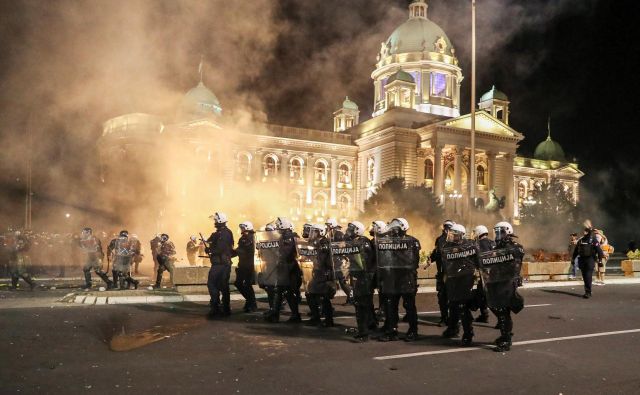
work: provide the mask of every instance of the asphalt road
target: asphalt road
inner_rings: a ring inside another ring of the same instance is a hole
[[[594,298],[583,300],[580,286],[522,290],[528,307],[514,319],[515,344],[509,353],[494,353],[489,346],[498,335],[493,316],[489,324],[476,325],[475,347],[464,349],[458,348],[458,340],[441,339],[435,294],[418,294],[421,340],[413,342],[351,344],[345,330],[354,324],[352,308],[338,306],[337,328],[324,329],[286,324],[265,324],[259,313],[248,315],[236,312],[226,321],[205,321],[207,307],[203,304],[87,306],[70,304],[46,307],[0,309],[0,393],[116,393],[315,394],[405,393],[438,394],[640,394],[640,285],[608,285],[594,288]],[[35,296],[19,292],[11,295],[17,301]],[[242,303],[234,301],[233,306],[239,311]],[[541,340],[530,344],[518,344],[530,340]]]

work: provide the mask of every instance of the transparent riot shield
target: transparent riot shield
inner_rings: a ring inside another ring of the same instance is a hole
[[[296,245],[300,262],[303,269],[303,278],[304,288],[307,293],[320,295],[335,294],[336,289],[334,279],[333,266],[328,243],[324,251],[318,244],[301,239],[296,239]]]
[[[445,284],[447,293],[447,297],[450,302],[464,302],[472,299],[472,290],[474,286],[474,275],[476,268],[477,248],[474,242],[467,241],[459,245],[451,246],[445,246],[442,250],[442,259],[444,266],[446,277]]]
[[[332,253],[335,262],[335,256],[340,258],[344,261],[341,268],[346,278],[347,274],[352,288],[353,296],[363,296],[373,294],[375,286],[374,281],[375,273],[371,271],[367,266],[365,248],[365,244],[370,242],[365,239],[358,239],[351,241],[332,242]]]
[[[418,262],[417,249],[415,245],[416,241],[415,239],[404,237],[381,237],[376,239],[375,246],[378,263],[377,271],[379,291],[384,294],[395,294],[412,293],[417,291],[417,269],[416,262]]]
[[[488,306],[492,308],[501,308],[510,306],[516,289],[516,280],[520,273],[521,269],[521,252],[516,248],[502,248],[481,253],[479,256],[480,270],[486,296]]]
[[[278,286],[278,267],[280,250],[281,236],[279,232],[275,232],[257,232],[255,236],[256,240],[257,281],[259,286],[264,288],[266,286]]]

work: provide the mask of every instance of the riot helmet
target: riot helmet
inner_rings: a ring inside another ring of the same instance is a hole
[[[224,227],[228,221],[228,218],[226,214],[222,212],[217,212],[210,216],[209,218],[213,219],[215,227],[218,228]]]
[[[129,233],[128,232],[127,230],[121,230],[119,233],[119,237],[123,237],[128,238]]]
[[[455,222],[451,220],[445,220],[443,224],[443,232],[447,232],[454,224],[455,226]]]
[[[315,240],[325,236],[326,234],[326,226],[322,224],[313,224],[310,230],[310,235],[309,239],[311,240]]]
[[[513,235],[513,228],[511,224],[507,222],[503,221],[498,223],[494,226],[495,239],[496,243],[497,241],[506,240],[509,236]]]
[[[375,220],[377,221],[373,221],[370,230],[370,234],[371,236],[380,235],[386,231],[387,224],[384,221],[380,220]]]
[[[365,227],[361,222],[357,221],[352,221],[354,222],[349,223],[347,227],[346,233],[345,235],[350,238],[358,236],[363,236],[365,231]]]
[[[403,218],[394,218],[387,226],[386,230],[395,234],[401,235],[401,236],[405,235],[407,231],[409,228],[409,224],[407,220]]]
[[[287,230],[293,230],[293,225],[289,219],[285,217],[278,217],[275,222],[275,226],[277,230],[283,232]]]
[[[246,232],[255,230],[254,229],[253,224],[247,220],[239,225],[241,232]]]
[[[276,229],[275,223],[271,222],[265,225],[265,231],[275,231]]]
[[[464,237],[466,234],[466,230],[464,226],[460,224],[455,224],[453,225],[452,225],[447,234],[447,242],[455,243],[457,244],[461,243],[464,239]]]
[[[339,225],[336,219],[334,218],[328,218],[325,224],[328,229],[334,229],[339,227]]]
[[[487,227],[483,225],[478,225],[474,230],[475,236],[478,240],[479,239],[484,235],[488,235],[489,232]]]
[[[86,240],[90,238],[92,234],[92,229],[89,227],[84,227],[81,233],[81,239]]]
[[[195,242],[197,241],[197,237],[195,235],[191,235],[190,238],[191,241]]]
[[[169,235],[165,233],[163,233],[160,238],[162,242],[167,242],[169,239]]]

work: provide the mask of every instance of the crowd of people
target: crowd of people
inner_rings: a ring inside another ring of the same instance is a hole
[[[354,305],[357,324],[353,341],[362,342],[369,340],[372,331],[379,331],[378,341],[398,341],[399,306],[401,299],[409,329],[402,339],[413,342],[418,336],[418,318],[416,304],[421,242],[409,234],[409,222],[403,218],[395,218],[387,223],[381,220],[372,222],[369,228],[357,221],[350,222],[344,231],[333,217],[322,224],[305,224],[300,235],[295,232],[293,224],[284,216],[256,231],[251,221],[239,224],[241,236],[236,245],[225,214],[217,211],[212,217],[216,229],[207,240],[192,236],[185,247],[190,265],[204,253],[211,264],[207,285],[210,296],[209,319],[221,319],[231,314],[229,284],[233,257],[238,257],[235,286],[245,299],[244,312],[255,312],[258,307],[253,286],[257,283],[267,293],[268,309],[263,316],[267,322],[278,323],[283,305],[287,304],[291,314],[287,323],[301,323],[300,305],[303,291],[308,305],[310,318],[305,325],[334,326],[332,301],[339,286],[347,296],[347,303]],[[496,317],[500,336],[496,340],[496,351],[510,350],[513,325],[511,314],[523,310],[524,301],[516,289],[523,283],[520,274],[524,252],[510,223],[500,222],[493,227],[493,240],[487,227],[479,224],[469,237],[464,226],[448,220],[443,223],[442,232],[435,242],[428,264],[435,263],[437,298],[441,314],[441,324],[447,327],[442,336],[449,338],[458,337],[462,326],[461,346],[470,346],[474,335],[472,311],[481,310],[476,322],[489,322],[489,309]],[[69,252],[83,254],[84,289],[92,288],[92,271],[104,282],[107,289],[137,289],[139,281],[134,278],[143,255],[140,239],[124,230],[113,236],[104,252],[99,236],[87,227],[77,236],[65,237],[61,243]],[[585,284],[585,298],[591,297],[591,277],[596,264],[606,259],[603,233],[586,227],[583,236],[572,241],[572,261],[580,267]],[[28,270],[34,243],[33,236],[16,231],[4,237],[3,244],[8,257],[12,288],[16,287],[21,277],[32,289],[36,284]],[[164,271],[173,272],[176,259],[176,249],[168,234],[158,234],[149,242],[154,263],[155,287],[161,287]],[[310,275],[304,276],[302,266],[311,267]],[[377,309],[373,299],[377,290],[378,296]]]

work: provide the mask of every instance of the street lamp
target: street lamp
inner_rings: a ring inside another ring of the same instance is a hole
[[[454,214],[458,215],[457,210],[457,201],[462,198],[463,195],[456,190],[454,190],[454,192],[449,194],[448,197],[454,201]]]

